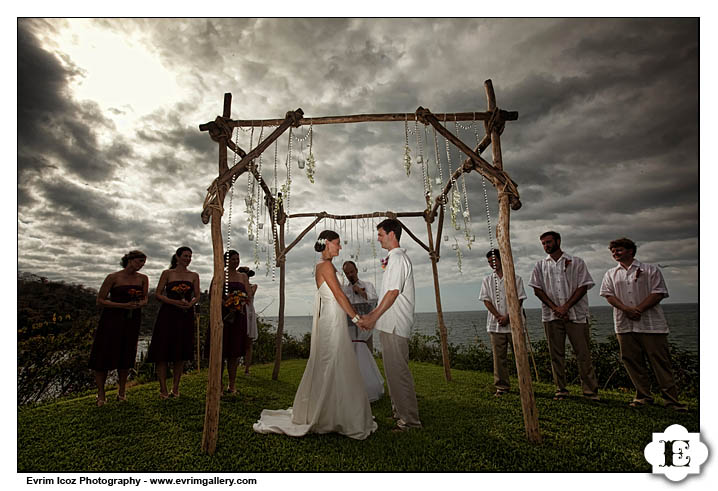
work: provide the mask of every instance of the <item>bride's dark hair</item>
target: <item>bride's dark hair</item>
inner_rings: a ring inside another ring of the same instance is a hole
[[[321,252],[325,249],[326,245],[326,241],[329,241],[339,239],[339,235],[335,232],[331,230],[323,230],[319,235],[317,240],[314,245],[315,252]]]

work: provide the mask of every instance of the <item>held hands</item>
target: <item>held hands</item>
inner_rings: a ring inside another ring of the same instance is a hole
[[[568,312],[569,308],[565,305],[561,305],[563,306],[556,307],[552,309],[552,310],[557,317],[561,319],[568,319]]]
[[[497,319],[498,322],[500,326],[504,326],[508,324],[509,324],[509,316],[507,313],[506,315],[500,316]]]
[[[182,298],[181,300],[177,300],[175,304],[175,305],[184,310],[187,310],[192,307],[193,304],[187,301],[186,299]]]
[[[370,313],[368,315],[362,316],[358,322],[357,321],[357,326],[364,330],[368,331],[374,329],[377,318]]]
[[[630,320],[637,321],[641,319],[641,310],[640,312],[637,308],[631,307],[627,307],[624,311],[626,315]]]

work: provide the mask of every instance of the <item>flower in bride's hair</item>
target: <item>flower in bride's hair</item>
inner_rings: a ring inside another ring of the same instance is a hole
[[[327,239],[325,238],[319,238],[321,239],[317,239],[317,244],[321,245],[325,245],[327,241]]]

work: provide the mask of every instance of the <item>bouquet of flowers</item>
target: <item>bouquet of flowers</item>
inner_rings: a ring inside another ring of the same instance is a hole
[[[231,322],[234,322],[235,316],[238,313],[242,313],[244,306],[249,302],[249,298],[246,292],[239,290],[237,290],[230,293],[224,301],[224,306],[230,311],[224,316],[224,320]]]
[[[132,288],[127,291],[130,298],[130,302],[139,302],[144,296],[143,290],[134,289],[136,288]],[[128,309],[126,315],[128,319],[132,318],[134,313],[134,309]]]
[[[190,286],[184,283],[183,283],[173,286],[170,291],[174,292],[180,295],[180,297],[184,297],[185,291],[186,293],[189,289],[190,291]]]

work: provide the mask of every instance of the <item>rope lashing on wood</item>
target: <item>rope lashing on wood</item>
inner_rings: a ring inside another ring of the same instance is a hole
[[[299,127],[302,123],[301,122],[304,113],[300,108],[295,111],[288,111],[285,116],[285,118],[291,120],[291,126],[295,127]]]
[[[502,134],[505,126],[505,121],[501,115],[501,111],[498,107],[494,108],[488,121],[484,122],[485,129],[487,134],[491,134],[491,132],[496,131],[500,135]]]
[[[233,130],[227,121],[231,121],[230,118],[224,118],[219,115],[209,127],[209,133],[210,137],[213,141],[218,142],[223,138],[231,140]]]

